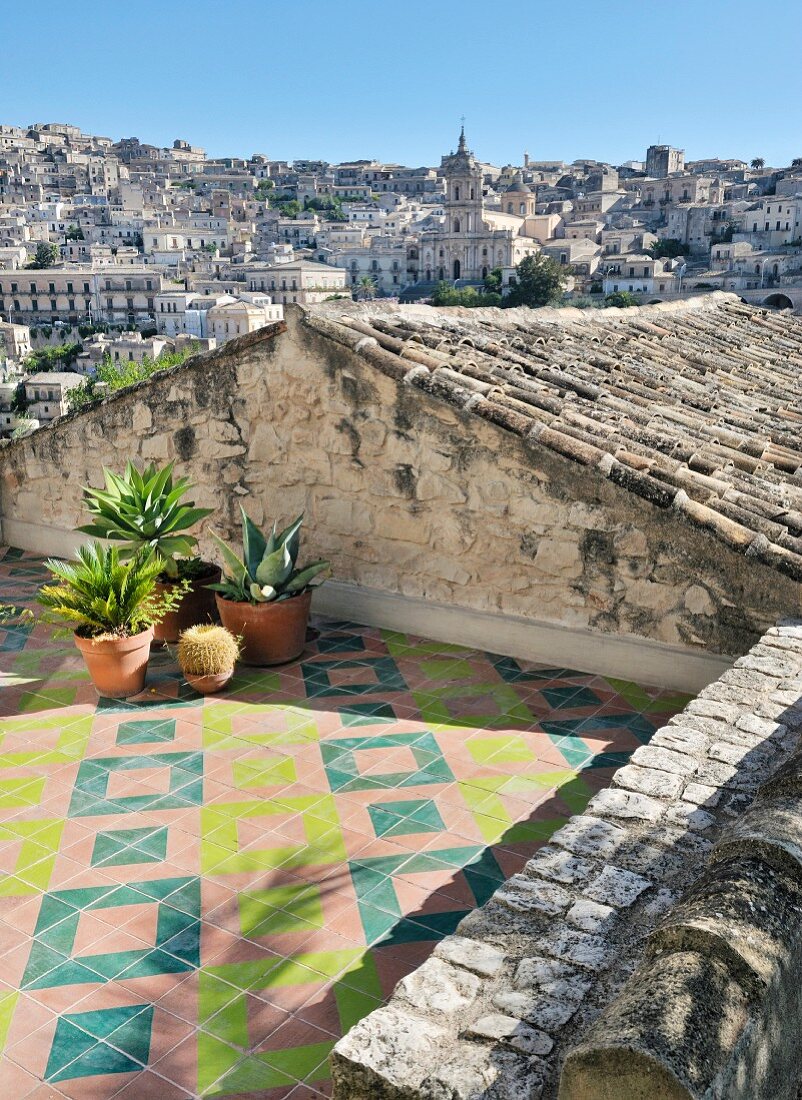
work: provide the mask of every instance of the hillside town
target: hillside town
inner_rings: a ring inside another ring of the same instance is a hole
[[[456,147],[435,166],[412,167],[366,160],[335,164],[314,160],[283,161],[267,156],[208,158],[204,149],[177,138],[170,148],[85,133],[77,126],[52,122],[0,127],[0,431],[5,437],[48,422],[70,408],[70,391],[105,364],[151,364],[165,356],[208,350],[281,319],[286,304],[310,305],[337,298],[431,301],[443,305],[512,304],[521,263],[539,255],[557,292],[514,304],[569,304],[583,308],[644,304],[717,290],[732,291],[774,308],[795,308],[802,293],[802,157],[785,167],[768,167],[762,158],[686,161],[683,149],[652,144],[643,160],[614,165],[591,160],[543,161],[524,153],[520,164],[485,164],[469,149],[463,126]]]

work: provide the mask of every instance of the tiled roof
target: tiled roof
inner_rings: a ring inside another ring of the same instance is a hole
[[[716,293],[682,302],[619,310],[439,309],[375,303],[344,307],[336,302],[308,313],[307,323],[358,352],[380,370],[526,438],[534,448],[546,447],[579,464],[594,467],[614,483],[662,508],[670,508],[730,546],[796,579],[802,579],[802,319],[744,304],[733,294]]]

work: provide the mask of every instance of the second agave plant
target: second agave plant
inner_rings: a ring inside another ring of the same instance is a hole
[[[297,566],[303,514],[279,533],[274,525],[269,535],[265,536],[242,509],[243,553],[241,557],[221,539],[211,532],[223,555],[226,570],[223,580],[214,586],[218,592],[217,605],[223,625],[235,635],[242,638],[242,661],[247,664],[262,665],[280,664],[295,659],[303,649],[314,581],[320,583],[329,569],[328,561],[317,561],[303,567]]]
[[[211,563],[205,562],[196,554],[197,539],[189,530],[211,513],[211,509],[197,507],[193,501],[185,499],[192,486],[187,478],[173,479],[173,462],[161,469],[152,464],[140,471],[130,460],[122,476],[104,468],[105,489],[85,488],[84,498],[93,521],[78,529],[94,537],[123,543],[122,556],[127,557],[146,551],[155,555],[163,563],[157,586],[157,593],[177,592],[180,596],[174,607],[155,628],[155,642],[177,642],[180,631],[198,623],[209,622],[215,615],[214,597],[210,586],[220,579],[220,569]]]

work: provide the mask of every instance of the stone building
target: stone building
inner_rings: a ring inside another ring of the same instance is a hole
[[[482,166],[467,146],[463,127],[456,152],[442,157],[441,171],[445,181],[445,223],[442,229],[422,233],[420,237],[421,260],[419,277],[425,282],[442,280],[480,283],[493,267],[514,267],[525,256],[539,250],[536,241],[524,235],[525,218],[528,212],[534,214],[534,197],[524,183],[511,185],[527,189],[512,192],[507,204],[516,207],[513,212],[496,212],[487,208],[484,199],[484,174]],[[519,213],[522,205],[525,213]]]

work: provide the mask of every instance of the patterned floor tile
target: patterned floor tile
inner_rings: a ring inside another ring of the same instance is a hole
[[[125,702],[97,698],[75,647],[39,626],[7,624],[0,635],[0,1077],[9,1096],[77,1100],[184,1100],[188,1096],[270,1100],[318,1100],[331,1094],[326,1060],[339,1035],[387,998],[398,980],[427,958],[435,943],[522,865],[687,698],[674,693],[342,621],[315,621],[301,659],[279,669],[239,669],[224,695],[202,698],[183,683],[169,651],[153,652],[145,691]],[[0,598],[22,607],[30,604],[44,576],[40,557],[0,549]]]

